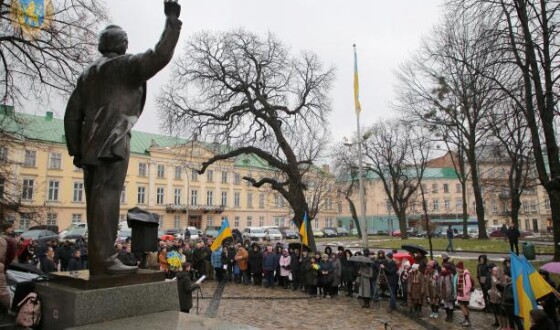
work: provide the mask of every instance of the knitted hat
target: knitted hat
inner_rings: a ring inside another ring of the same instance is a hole
[[[457,263],[456,268],[459,269],[464,269],[464,263],[461,261]]]

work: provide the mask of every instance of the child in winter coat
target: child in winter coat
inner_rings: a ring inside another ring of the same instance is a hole
[[[454,284],[454,276],[452,270],[448,268],[447,264],[443,263],[441,271],[441,296],[443,303],[444,308],[446,312],[446,322],[453,322],[453,314],[454,306],[456,298],[456,294]]]
[[[432,260],[427,263],[427,265],[424,277],[425,277],[425,293],[427,301],[431,308],[430,318],[438,318],[438,311],[440,303],[441,293],[441,281],[440,276],[438,272],[435,268],[435,262]]]
[[[418,317],[420,316],[425,294],[424,289],[425,289],[424,280],[424,276],[420,273],[419,268],[419,264],[414,264],[411,268],[408,278],[408,303],[411,307],[411,312],[414,317]]]
[[[469,271],[465,268],[463,262],[460,262],[456,264],[457,273],[455,276],[455,286],[457,294],[457,301],[463,313],[464,317],[464,321],[460,325],[467,327],[471,325],[469,318],[469,309],[468,309],[471,293],[472,283],[474,282]]]

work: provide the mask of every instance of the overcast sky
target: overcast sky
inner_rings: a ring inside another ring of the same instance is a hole
[[[394,72],[417,48],[422,37],[428,35],[441,18],[443,0],[284,0],[280,1],[260,0],[210,0],[204,1],[180,0],[182,7],[181,19],[183,23],[181,42],[176,51],[181,51],[184,44],[193,34],[202,30],[221,31],[242,27],[250,31],[263,35],[269,31],[273,33],[294,51],[307,50],[315,52],[325,64],[336,67],[336,77],[332,90],[331,132],[336,140],[355,133],[356,123],[353,108],[353,61],[352,44],[357,43],[362,111],[361,120],[363,126],[372,123],[378,118],[392,115],[389,105],[393,98],[396,81]],[[142,52],[154,46],[162,32],[164,20],[162,0],[108,0],[111,23],[121,25],[129,34],[129,53]],[[160,133],[155,98],[169,77],[169,66],[148,82],[148,97],[145,110],[135,129],[155,133]],[[65,111],[64,107],[55,110],[57,117],[62,117]]]

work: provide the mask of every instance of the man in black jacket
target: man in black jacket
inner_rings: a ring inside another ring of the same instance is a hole
[[[192,292],[200,287],[199,284],[193,283],[191,277],[191,265],[188,263],[183,263],[183,271],[177,273],[177,281],[178,293],[179,299],[180,311],[188,314],[193,305],[192,298]]]
[[[388,284],[390,292],[390,301],[389,308],[388,312],[391,313],[392,311],[397,309],[396,301],[396,297],[398,285],[398,268],[395,261],[393,259],[393,255],[391,251],[386,255],[388,260],[384,263],[380,264],[380,269],[384,272],[387,279]]]
[[[510,244],[510,251],[513,251],[515,246],[515,249],[516,255],[519,255],[518,241],[520,236],[520,232],[517,228],[513,222],[507,232],[507,236]]]

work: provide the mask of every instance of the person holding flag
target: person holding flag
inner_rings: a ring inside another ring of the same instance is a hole
[[[551,293],[560,298],[558,293],[533,267],[524,257],[518,257],[514,252],[510,252],[512,282],[514,301],[514,313],[523,319],[523,325],[524,329],[531,329],[531,311],[537,308],[537,300],[546,295]]]

